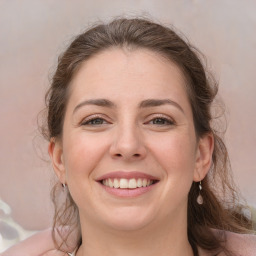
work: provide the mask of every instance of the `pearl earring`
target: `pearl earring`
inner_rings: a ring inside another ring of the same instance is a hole
[[[200,180],[199,187],[199,194],[197,198],[197,203],[200,205],[204,204],[203,203],[203,198],[201,194],[202,186],[201,182]]]

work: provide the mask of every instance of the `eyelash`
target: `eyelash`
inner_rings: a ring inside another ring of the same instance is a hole
[[[164,116],[158,115],[160,116],[156,116],[153,118],[148,122],[146,123],[151,123],[152,125],[163,126],[168,126],[175,125],[175,122],[171,119]],[[156,124],[152,123],[152,122],[156,120],[160,120],[166,122],[164,123],[158,124],[154,123]]]
[[[104,125],[102,124],[108,123],[102,116],[98,115],[92,115],[94,116],[90,116],[89,118],[84,119],[81,123],[81,125],[88,125],[95,126]],[[102,123],[98,124],[96,124],[90,123],[97,120],[101,120]]]
[[[106,119],[99,115],[93,115],[83,120],[81,123],[82,126],[100,126],[109,123]],[[148,124],[160,126],[170,126],[175,125],[175,121],[174,121],[171,119],[164,116],[158,115],[160,116],[154,116],[156,117],[149,119],[151,120],[147,122],[144,124]],[[165,123],[156,124],[158,123],[151,123],[157,120],[160,120],[164,122]],[[97,120],[101,122],[99,123],[93,123],[94,121],[98,121]]]

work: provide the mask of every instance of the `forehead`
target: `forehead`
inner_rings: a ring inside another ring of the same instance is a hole
[[[185,87],[185,79],[180,69],[176,64],[157,53],[144,49],[135,49],[131,50],[118,48],[112,48],[99,53],[83,63],[73,79],[71,85],[70,91],[72,100],[78,101],[83,98],[97,97],[106,98],[110,97],[117,100],[131,97],[146,98],[164,97],[170,94],[175,98],[187,98],[187,95]]]

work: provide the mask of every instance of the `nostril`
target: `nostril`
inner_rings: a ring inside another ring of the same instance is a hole
[[[136,157],[137,158],[141,156],[141,154],[137,153],[132,155],[134,156],[132,157]],[[115,154],[116,157],[123,157],[123,155],[119,153]]]

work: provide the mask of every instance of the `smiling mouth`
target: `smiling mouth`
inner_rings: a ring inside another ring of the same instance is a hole
[[[121,178],[108,178],[100,181],[101,184],[107,187],[118,189],[133,189],[145,187],[148,187],[158,182],[158,180],[154,180],[143,178],[133,178],[129,179]]]

